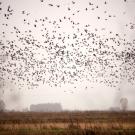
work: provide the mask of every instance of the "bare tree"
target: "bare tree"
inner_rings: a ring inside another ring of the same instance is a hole
[[[128,107],[128,99],[126,98],[122,98],[120,99],[121,109],[124,111],[126,111]]]
[[[0,100],[0,112],[3,112],[5,109],[5,104],[3,100]]]

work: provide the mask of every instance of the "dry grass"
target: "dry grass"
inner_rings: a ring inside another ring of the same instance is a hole
[[[98,112],[94,111],[92,112],[73,112],[47,113],[35,113],[29,112],[25,113],[19,112],[14,112],[0,113],[0,135],[135,135],[135,112]]]

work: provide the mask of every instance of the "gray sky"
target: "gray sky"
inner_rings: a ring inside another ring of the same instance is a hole
[[[43,0],[43,3],[39,0],[0,0],[1,3],[0,8],[3,8],[0,12],[0,39],[4,46],[11,45],[13,40],[13,45],[16,45],[14,51],[12,47],[11,52],[0,49],[1,57],[4,61],[1,60],[1,91],[0,98],[4,99],[7,109],[13,109],[20,110],[32,104],[51,102],[57,102],[61,103],[64,109],[79,109],[83,110],[98,109],[107,109],[113,106],[119,106],[119,100],[122,96],[128,98],[129,104],[129,109],[135,109],[135,93],[134,76],[135,66],[133,64],[135,59],[133,58],[125,64],[123,64],[123,59],[117,60],[114,55],[116,52],[121,55],[121,52],[127,52],[131,53],[133,51],[135,44],[133,41],[135,36],[135,0],[127,0],[127,3],[122,0],[70,0]],[[50,42],[53,42],[52,46],[57,43],[60,46],[66,45],[65,53],[67,50],[71,56],[69,62],[67,57],[63,56],[63,58],[68,64],[60,63],[59,58],[53,59],[56,53],[56,48],[48,48],[51,47]],[[111,54],[105,54],[102,58],[99,52],[95,56],[87,50],[90,49],[99,49],[99,41],[102,41],[101,51],[107,50],[114,53]],[[83,62],[87,60],[95,61],[91,63],[90,69],[82,64],[79,66],[71,61],[77,59]],[[91,25],[86,29],[91,33],[96,34],[95,39],[90,38],[83,42],[88,36],[84,31],[87,25]],[[23,57],[21,57],[21,53],[15,60],[10,59],[13,51],[17,54],[18,47],[23,53]],[[45,69],[45,74],[42,72],[40,76],[42,81],[32,81],[38,76],[32,74],[36,71],[40,71]],[[109,60],[107,66],[101,65],[98,62],[97,58]],[[77,40],[72,37],[76,34],[79,42],[78,48],[71,46],[71,44],[76,44]],[[78,75],[72,78],[69,72],[73,74],[75,69],[71,69],[72,65],[75,67]],[[56,38],[53,38],[53,34],[56,37],[66,37],[64,43]],[[3,66],[7,69],[12,69],[11,73],[2,71]],[[58,76],[57,79],[54,75],[50,73],[53,68]],[[118,42],[112,42],[110,38],[114,38],[121,43],[119,47]],[[25,58],[30,64],[34,63],[34,68],[25,63]],[[66,78],[64,83],[58,80],[63,76]],[[26,40],[31,42],[34,38],[34,45],[27,43]],[[19,73],[26,79],[18,79]],[[31,87],[31,83],[35,83],[39,87]],[[41,60],[46,63],[39,68],[40,64]],[[49,64],[51,57],[55,62]],[[111,76],[111,72],[115,74],[117,78]],[[29,47],[28,51],[24,51],[25,47]],[[50,38],[44,36],[47,32]],[[28,81],[26,80],[29,78],[31,82],[27,85]],[[36,47],[35,45],[42,45],[43,47]],[[38,61],[39,65],[35,64],[34,61]],[[115,66],[115,68],[111,69],[110,65]],[[30,58],[30,54],[34,54],[31,59]],[[55,83],[60,84],[56,88]],[[104,40],[109,39],[108,43]],[[46,39],[50,41],[45,43]],[[128,71],[124,72],[127,67]],[[20,33],[16,33],[19,29]],[[44,45],[47,49],[43,49]],[[7,51],[9,55],[5,55]],[[11,79],[15,77],[15,81]],[[131,79],[131,83],[127,80]],[[118,80],[118,84],[114,82]],[[82,57],[77,55],[82,54]],[[27,73],[25,72],[28,67]],[[15,62],[17,66],[14,66]],[[125,77],[121,77],[122,74]],[[50,78],[51,80],[47,83]],[[70,38],[68,39],[68,34]]]

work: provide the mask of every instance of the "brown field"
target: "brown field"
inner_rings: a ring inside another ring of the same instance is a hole
[[[5,112],[7,113],[1,112],[0,115],[0,135],[135,135],[135,112],[131,111],[125,112],[115,112],[95,111],[88,111],[86,112],[55,112],[57,113],[51,112],[44,113],[26,112],[27,113],[19,112]]]

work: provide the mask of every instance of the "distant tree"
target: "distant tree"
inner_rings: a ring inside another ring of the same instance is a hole
[[[128,107],[128,102],[127,98],[122,98],[120,99],[121,109],[124,111],[126,111]]]
[[[0,112],[3,112],[5,109],[5,104],[3,100],[0,100]]]

